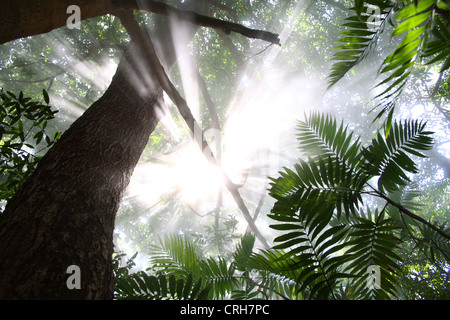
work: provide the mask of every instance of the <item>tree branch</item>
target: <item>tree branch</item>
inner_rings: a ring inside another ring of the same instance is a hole
[[[441,84],[443,72],[440,72],[437,80],[431,93],[432,94],[429,93],[430,98],[435,107],[445,118],[449,123],[450,121],[450,115],[445,109],[441,107],[440,103],[437,102],[435,97],[439,88]],[[444,65],[450,60],[450,57],[445,60]]]
[[[46,33],[58,28],[66,26],[68,17],[66,10],[69,6],[74,4],[72,0],[2,0],[2,9],[0,13],[1,28],[0,33],[0,44],[21,38]],[[116,14],[117,12],[129,9],[141,10],[165,16],[172,16],[184,21],[187,21],[196,25],[222,30],[226,33],[234,32],[239,33],[247,37],[266,41],[280,45],[280,41],[278,35],[270,32],[248,28],[236,23],[224,21],[203,15],[190,11],[177,9],[161,2],[150,0],[106,0],[100,1],[84,0],[76,1],[82,15],[81,19],[84,20],[109,14]]]
[[[447,234],[443,231],[421,217],[415,214],[400,204],[392,200],[388,197],[381,193],[375,190],[377,196],[385,200],[386,202],[395,207],[401,212],[405,214],[414,220],[418,221],[426,225],[438,233],[442,236],[447,239],[450,239],[450,235]]]
[[[231,54],[235,60],[238,66],[241,66],[243,63],[238,51],[237,50],[231,39],[221,30],[216,30],[217,33],[222,40],[228,48]]]
[[[199,14],[193,11],[188,11],[175,8],[160,2],[148,0],[144,1],[128,0],[117,0],[120,8],[127,9],[133,9],[151,12],[157,14],[168,16],[197,25],[223,31],[227,34],[233,32],[238,33],[246,37],[250,38],[263,40],[274,44],[281,45],[278,34],[266,31],[248,28],[240,24],[235,23],[222,20]]]
[[[131,10],[127,11],[116,12],[117,16],[121,19],[122,23],[129,34],[133,42],[139,46],[146,59],[149,63],[152,71],[160,85],[177,107],[180,113],[196,139],[196,133],[203,133],[200,127],[193,116],[187,104],[168,77],[158,58],[150,38],[146,36],[135,19]],[[269,247],[264,237],[262,236],[254,222],[239,192],[237,187],[222,170],[222,174],[224,183],[243,214],[245,219],[252,229],[258,239],[262,242],[265,247]],[[200,145],[202,152],[206,155],[205,150],[208,150],[208,158],[213,162],[217,162],[209,147],[207,142],[202,134],[201,141],[197,141]]]
[[[209,93],[204,79],[201,75],[199,70],[197,67],[197,75],[196,75],[199,87],[211,117],[212,127],[213,128],[217,130],[221,130],[220,120],[219,119],[216,106],[212,100],[212,99]]]

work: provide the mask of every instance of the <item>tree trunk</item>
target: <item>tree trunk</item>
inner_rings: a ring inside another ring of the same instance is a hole
[[[36,170],[9,202],[0,220],[0,242],[2,246],[0,253],[0,299],[111,299],[113,292],[112,258],[114,221],[123,193],[127,186],[132,172],[158,121],[156,114],[162,94],[147,69],[136,55],[137,50],[131,47],[124,55],[108,89],[63,135],[60,140],[41,160]],[[73,274],[67,270],[73,264],[80,268],[81,289],[69,289],[66,282]]]
[[[112,271],[113,235],[115,215],[134,168],[138,161],[151,133],[158,122],[157,108],[161,108],[162,91],[142,56],[137,54],[138,49],[131,46],[122,59],[109,87],[103,96],[88,109],[64,134],[58,142],[41,160],[36,170],[11,199],[0,219],[0,299],[112,299],[114,281]],[[0,13],[1,24],[0,43],[23,37],[46,32],[64,25],[66,17],[62,17],[61,10],[73,3],[66,0],[54,1],[5,0]],[[119,9],[140,8],[139,4],[146,4],[143,9],[165,15],[176,12],[176,18],[197,24],[238,32],[250,37],[278,39],[277,35],[224,22],[194,13],[208,9],[198,0],[184,1],[181,6],[185,11],[178,11],[157,1],[113,0],[92,1],[83,0],[75,2],[82,10],[81,19],[112,13]],[[164,23],[155,30],[155,44],[158,54],[167,69],[177,58],[163,31],[171,27]],[[188,23],[176,27],[194,34],[198,27]],[[74,275],[76,284],[79,276],[81,288],[71,286]]]
[[[112,299],[114,281],[112,270],[113,238],[115,216],[130,178],[150,135],[158,123],[158,109],[162,108],[162,91],[138,47],[132,44],[122,58],[112,82],[102,97],[86,110],[63,135],[55,145],[40,161],[36,170],[8,203],[0,219],[0,299]],[[158,17],[158,26],[153,35],[158,53],[167,69],[177,60],[172,42],[167,40],[167,32],[174,26],[163,18]],[[184,47],[197,30],[198,26],[187,23],[176,25],[188,35],[178,44]],[[81,288],[69,289],[73,271],[67,269],[73,265],[78,266],[80,271]],[[183,9],[204,12],[205,8],[199,6],[200,0],[183,1]],[[120,1],[106,1],[101,1],[104,5],[112,3],[118,5]],[[94,7],[89,14],[102,15]]]

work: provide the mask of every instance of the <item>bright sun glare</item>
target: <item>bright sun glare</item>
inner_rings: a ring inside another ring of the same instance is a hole
[[[177,162],[174,165],[172,172],[175,182],[175,186],[179,191],[180,199],[184,202],[191,205],[195,205],[200,202],[204,202],[215,199],[221,187],[222,181],[222,175],[219,167],[209,162],[197,146],[190,144],[189,146],[182,150]]]
[[[186,142],[181,138],[185,129],[170,112],[160,119],[160,123],[165,132],[175,143],[170,152],[150,161],[140,163],[136,168],[127,191],[127,197],[136,198],[150,208],[152,213],[158,210],[162,199],[173,197],[192,208],[197,214],[204,215],[214,209],[217,204],[219,195],[222,190],[226,193],[226,188],[223,183],[223,172],[227,175],[233,183],[241,186],[240,192],[245,195],[245,202],[250,208],[255,205],[267,190],[268,176],[275,176],[287,159],[284,154],[292,153],[292,147],[295,143],[292,138],[296,120],[303,115],[304,106],[308,105],[317,98],[317,90],[309,88],[300,92],[299,87],[320,87],[318,83],[305,82],[302,78],[287,77],[277,66],[277,58],[283,48],[272,46],[256,57],[264,57],[261,61],[247,64],[241,68],[238,89],[230,94],[225,120],[221,125],[220,163],[221,168],[208,161],[194,141]],[[182,92],[193,115],[200,125],[205,130],[201,123],[201,96],[196,77],[197,64],[194,57],[186,47],[177,45],[182,41],[174,41],[178,59],[177,65],[181,82]],[[287,39],[292,29],[292,21],[288,22],[280,35],[283,42]],[[187,36],[182,29],[173,35],[173,39],[182,39]],[[299,12],[304,4],[302,0],[295,8],[295,12]]]
[[[139,164],[136,168],[133,176],[133,180],[128,189],[128,196],[136,197],[149,206],[153,206],[158,203],[159,199],[165,195],[172,194],[175,192],[176,198],[193,208],[198,208],[206,204],[215,202],[218,194],[222,187],[222,174],[220,168],[207,160],[198,147],[192,141],[188,145],[175,151],[162,159],[163,163],[159,163],[147,162]]]

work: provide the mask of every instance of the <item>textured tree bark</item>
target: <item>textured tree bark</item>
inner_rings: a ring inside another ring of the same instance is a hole
[[[162,94],[145,65],[141,65],[137,50],[131,47],[124,55],[108,89],[63,135],[60,140],[41,160],[36,170],[10,201],[0,219],[0,298],[5,299],[111,299],[113,291],[112,263],[114,219],[126,186],[152,131],[158,122],[156,113]],[[72,275],[66,272],[70,265],[79,266],[81,273],[81,289],[69,289],[65,282]]]
[[[2,0],[2,10],[0,10],[0,44],[20,38],[49,32],[54,29],[62,27],[67,24],[67,19],[71,16],[67,12],[67,8],[72,5],[77,5],[80,10],[81,20],[100,16],[108,14],[114,14],[120,11],[131,9],[140,10],[154,13],[179,20],[202,26],[221,30],[226,33],[235,32],[251,38],[260,39],[276,44],[280,45],[280,40],[278,35],[270,32],[248,28],[242,25],[213,18],[200,14],[189,8],[191,2],[198,3],[198,0],[185,1],[180,3],[182,10],[166,5],[163,1],[141,0],[101,0],[99,1],[87,0]],[[187,3],[187,6],[182,4]]]
[[[162,91],[153,76],[144,56],[137,53],[137,49],[132,46],[123,57],[109,87],[103,96],[96,102],[66,131],[58,142],[41,160],[36,170],[9,202],[0,219],[0,299],[111,299],[113,294],[113,276],[112,271],[113,235],[115,215],[134,168],[153,130],[158,122],[157,109],[161,107]],[[25,36],[47,32],[65,24],[59,9],[75,3],[81,7],[83,19],[108,13],[119,5],[134,5],[137,1],[115,0],[91,1],[54,1],[5,0],[0,11],[0,43]],[[73,265],[80,267],[81,289],[71,289],[66,281],[73,275],[66,271]],[[159,51],[159,57],[165,57],[166,66],[172,65],[175,55]],[[218,27],[229,27],[229,24],[213,19],[206,19],[208,24],[214,24]],[[228,30],[238,32],[239,26],[234,24]],[[160,49],[164,50],[164,39],[160,39]],[[245,27],[244,32],[253,32]],[[202,17],[192,13],[196,18]]]
[[[138,46],[132,44],[122,58],[110,85],[102,97],[91,106],[86,111],[63,135],[55,145],[40,161],[36,170],[9,202],[0,220],[0,277],[0,299],[112,299],[114,281],[112,271],[113,233],[115,216],[130,178],[151,133],[159,121],[158,116],[162,103],[162,90],[154,77],[145,54],[140,53]],[[164,58],[165,67],[169,68],[176,60],[172,43],[168,43],[164,32],[169,30],[171,24],[159,17],[155,38],[159,56]],[[73,275],[66,270],[71,264],[80,267],[81,289],[69,289],[66,282]],[[188,30],[191,37],[195,34],[198,26],[181,24],[176,27]],[[186,9],[195,10],[196,0],[183,2]],[[189,41],[189,36],[182,41]]]
[[[80,8],[81,20],[101,16],[113,12],[118,7],[113,0],[101,0],[97,1],[87,0],[13,0],[3,0],[0,12],[0,44],[17,39],[25,37],[49,32],[55,29],[65,26],[71,14],[67,12],[67,8],[71,5],[76,5]]]

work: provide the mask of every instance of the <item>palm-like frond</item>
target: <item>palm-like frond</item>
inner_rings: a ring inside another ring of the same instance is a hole
[[[243,279],[246,284],[244,290],[233,290],[233,297],[257,298],[263,291],[266,297],[270,297],[291,299],[295,294],[294,288],[298,273],[290,268],[293,262],[288,259],[279,259],[284,256],[285,252],[280,250],[262,250],[258,253],[253,252],[253,248],[255,240],[255,236],[251,234],[246,234],[241,239],[233,256],[237,269],[243,272]],[[248,276],[249,273],[256,274],[251,280]]]
[[[450,261],[450,242],[432,229],[427,226],[423,226],[419,229],[422,236],[418,241],[417,244],[421,249],[427,256],[432,263],[435,263],[437,259],[444,261],[448,264]],[[446,234],[450,234],[450,228],[448,224],[444,223],[441,228]]]
[[[245,260],[241,265],[248,270],[256,271],[259,275],[252,281],[268,296],[274,296],[277,298],[291,299],[296,297],[296,285],[299,272],[298,268],[294,268],[294,259],[285,257],[286,252],[282,250],[272,249],[270,250],[263,250],[259,253],[254,253]]]
[[[397,190],[389,193],[389,198],[400,205],[408,210],[415,212],[419,212],[424,205],[416,199],[422,194],[417,188],[417,183],[408,183],[404,186],[400,186]],[[386,212],[389,216],[397,221],[398,227],[402,229],[403,236],[409,237],[409,229],[411,224],[414,224],[414,220],[406,216],[402,216],[401,213],[397,207],[390,205],[386,206]]]
[[[433,37],[427,42],[425,47],[421,56],[422,58],[426,58],[433,57],[425,64],[431,64],[439,62],[444,61],[444,63],[441,68],[439,72],[442,72],[446,70],[450,67],[450,31],[444,20],[441,16],[435,18],[436,24],[431,31]]]
[[[380,35],[384,30],[387,23],[395,24],[391,37],[403,37],[393,52],[386,57],[380,67],[379,74],[387,76],[374,87],[380,92],[373,98],[376,102],[374,109],[381,109],[374,121],[389,111],[387,121],[391,121],[396,103],[405,88],[414,65],[419,61],[419,57],[427,57],[434,56],[428,63],[442,63],[441,72],[450,67],[449,50],[450,33],[447,24],[436,14],[436,10],[449,11],[449,7],[439,0],[391,1],[375,0],[367,1],[357,0],[353,9],[355,14],[347,18],[343,25],[349,29],[341,33],[343,37],[337,41],[338,45],[334,48],[339,51],[334,55],[333,60],[339,60],[333,64],[329,77],[329,87],[333,86],[355,66],[365,59],[372,48],[376,46]],[[426,42],[431,33],[434,37],[433,41]],[[379,24],[371,24],[370,20],[379,20]],[[377,8],[375,12],[370,8]]]
[[[220,256],[217,260],[210,258],[201,262],[202,278],[209,282],[211,286],[211,292],[214,298],[219,298],[224,297],[228,294],[232,292],[239,284],[239,276],[236,272],[236,268],[234,263],[227,263],[227,261]]]
[[[375,98],[379,100],[376,108],[381,106],[382,110],[378,117],[386,111],[392,108],[395,102],[401,94],[406,85],[411,71],[421,51],[432,21],[431,16],[437,0],[423,0],[417,2],[413,1],[408,5],[400,9],[395,19],[400,22],[395,28],[392,34],[393,37],[406,34],[402,41],[392,53],[386,57],[381,66],[380,74],[389,74],[384,80],[377,84],[377,87],[388,84]],[[392,113],[388,116],[392,118]]]
[[[260,294],[262,293],[258,289],[258,286],[254,283],[250,283],[248,278],[247,282],[244,287],[237,289],[233,290],[231,294],[231,299],[234,300],[261,300]]]
[[[191,274],[196,281],[202,279],[204,283],[209,285],[211,289],[211,294],[216,298],[225,296],[227,293],[231,292],[238,282],[235,272],[236,270],[234,264],[228,264],[221,256],[217,260],[210,258],[206,259],[198,255],[190,241],[180,236],[167,236],[160,247],[156,246],[152,248],[150,260],[152,270],[156,270],[157,274],[164,274],[173,275],[180,278],[186,278]]]
[[[348,258],[347,264],[345,270],[350,273],[357,276],[350,284],[350,296],[359,299],[389,299],[392,294],[395,294],[396,289],[396,280],[394,272],[400,271],[397,262],[402,260],[394,253],[394,249],[398,245],[399,240],[393,231],[398,227],[396,221],[390,218],[384,218],[384,215],[377,210],[372,214],[369,209],[365,215],[362,210],[358,217],[354,217],[350,225],[350,231],[346,243],[348,249],[345,254]],[[368,281],[371,276],[367,269],[373,266],[379,269],[380,273],[378,275],[379,287],[372,285]]]
[[[298,121],[297,126],[297,139],[300,143],[300,149],[306,156],[311,157],[314,161],[320,157],[324,159],[331,157],[339,160],[349,166],[354,166],[358,164],[359,160],[358,156],[361,143],[359,138],[353,138],[353,132],[348,132],[348,128],[343,122],[337,123],[336,119],[329,115],[325,115],[318,112],[313,112],[303,121]]]
[[[277,223],[270,226],[281,233],[275,240],[274,250],[285,251],[276,261],[286,262],[284,272],[291,271],[296,273],[296,290],[305,297],[316,298],[342,297],[357,298],[383,299],[395,294],[395,272],[398,268],[396,262],[401,259],[393,252],[399,242],[399,220],[384,216],[391,205],[416,221],[425,221],[408,211],[401,204],[407,205],[406,200],[398,203],[386,196],[385,191],[398,191],[408,178],[407,173],[417,173],[417,168],[410,156],[425,157],[422,152],[432,147],[431,132],[425,131],[425,123],[417,121],[393,122],[386,135],[378,133],[369,146],[362,148],[358,139],[354,139],[344,126],[328,116],[314,115],[298,125],[300,143],[306,143],[299,148],[310,157],[306,160],[299,160],[292,169],[284,168],[277,179],[273,179],[269,193],[276,200],[269,217]],[[382,198],[388,202],[381,212],[361,214],[362,195],[371,195]],[[367,282],[371,278],[367,270],[370,265],[380,269],[381,288],[370,287]],[[378,177],[379,189],[375,190],[369,183],[370,179]],[[262,264],[265,260],[258,256],[258,262]],[[276,267],[273,261],[266,266]],[[337,297],[333,292],[341,292]]]
[[[344,257],[340,255],[336,255],[346,244],[339,243],[344,237],[346,232],[344,226],[336,226],[330,227],[329,223],[333,212],[328,210],[317,212],[302,209],[298,212],[292,212],[288,214],[285,212],[277,213],[276,209],[272,211],[270,218],[281,223],[270,226],[276,230],[286,232],[273,241],[279,244],[273,248],[279,250],[290,250],[279,259],[290,259],[290,269],[296,270],[298,274],[296,281],[298,287],[297,291],[310,298],[315,298],[328,299],[332,295],[333,291],[341,280],[350,275],[339,272],[340,267],[344,261]]]
[[[235,263],[237,270],[242,271],[246,271],[247,265],[249,259],[253,254],[254,246],[256,237],[251,233],[246,233],[241,238],[235,249],[235,251],[233,254],[233,259]]]
[[[395,121],[387,137],[383,136],[380,132],[372,141],[372,144],[368,147],[363,149],[362,152],[366,163],[365,168],[370,175],[379,176],[378,185],[380,191],[386,190],[390,192],[398,189],[398,187],[405,184],[409,179],[405,172],[417,173],[417,167],[413,160],[408,156],[408,153],[420,157],[426,157],[421,151],[431,150],[433,141],[430,135],[433,133],[425,130],[426,123],[418,121],[404,121],[403,123]]]
[[[201,259],[196,252],[195,249],[191,243],[180,236],[166,236],[160,246],[152,246],[150,252],[150,263],[153,269],[156,269],[158,273],[172,274],[177,276],[186,277],[190,274],[197,279],[201,277],[202,272],[200,263]]]
[[[274,210],[280,212],[284,210],[291,211],[297,208],[302,207],[312,211],[331,211],[336,210],[339,214],[343,213],[348,214],[359,207],[361,200],[361,193],[366,183],[371,177],[361,166],[360,142],[358,138],[354,139],[342,122],[338,124],[335,119],[328,115],[313,113],[304,121],[299,121],[297,128],[298,132],[297,138],[300,142],[300,150],[308,156],[307,161],[300,159],[293,169],[285,168],[278,179],[272,179],[270,195],[279,201],[275,202]],[[319,199],[313,202],[309,199]]]
[[[362,201],[361,192],[368,178],[365,172],[349,169],[338,161],[330,158],[326,160],[319,159],[317,162],[300,160],[294,165],[295,171],[288,168],[284,168],[284,172],[280,172],[280,177],[272,180],[270,192],[271,196],[278,200],[274,205],[274,212],[280,213],[286,210],[290,212],[294,211],[300,207],[310,211],[321,212],[333,212],[335,209],[339,215],[343,213],[348,214],[359,207],[360,202]]]
[[[115,298],[118,300],[162,300],[166,299],[189,300],[203,300],[207,298],[210,290],[210,286],[202,286],[202,282],[201,279],[195,282],[191,274],[185,279],[181,278],[177,278],[173,275],[168,276],[163,274],[156,276],[152,276],[142,271],[135,273],[131,274],[126,277],[121,277],[117,280],[115,288]]]
[[[333,55],[333,60],[338,60],[332,66],[328,82],[329,88],[333,86],[349,72],[353,68],[366,58],[375,47],[381,34],[384,30],[390,16],[393,11],[392,3],[388,1],[364,1],[370,4],[378,6],[380,11],[376,18],[380,20],[379,25],[372,26],[370,21],[373,17],[373,11],[361,1],[357,1],[356,5],[354,9],[355,15],[348,17],[343,25],[347,30],[340,33],[343,37],[337,41],[338,45],[333,49],[338,51]]]

